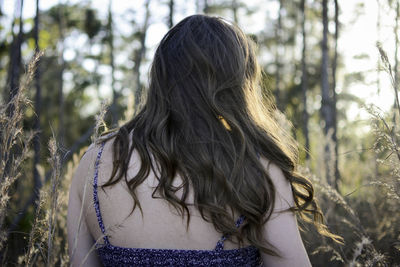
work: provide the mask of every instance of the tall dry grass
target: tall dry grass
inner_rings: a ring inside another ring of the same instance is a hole
[[[25,162],[32,155],[30,146],[35,133],[33,131],[27,132],[23,132],[24,109],[32,103],[26,96],[29,85],[33,79],[36,65],[41,55],[40,53],[34,56],[27,68],[27,72],[23,77],[16,95],[7,103],[0,103],[0,190],[0,251],[3,251],[8,238],[8,230],[5,223],[8,213],[8,207],[10,199],[10,190],[15,183],[22,175],[21,170]]]
[[[378,43],[378,48],[384,68],[390,78],[395,96],[395,104],[392,110],[384,113],[379,107],[372,105],[364,105],[363,108],[370,114],[369,125],[372,132],[368,135],[370,142],[364,151],[353,151],[365,160],[354,160],[344,165],[352,170],[342,169],[342,188],[346,188],[346,183],[352,184],[352,174],[358,171],[362,174],[364,169],[374,169],[367,165],[373,165],[375,170],[363,179],[360,184],[342,195],[331,186],[327,184],[323,176],[326,165],[333,163],[319,161],[316,169],[312,172],[309,168],[301,167],[301,172],[312,180],[317,192],[317,197],[325,213],[326,220],[331,229],[344,238],[345,246],[340,246],[324,238],[319,242],[314,241],[321,238],[310,229],[303,233],[303,238],[312,261],[317,266],[400,266],[400,129],[399,125],[400,109],[393,71],[387,56],[382,48]],[[333,147],[332,141],[328,138],[319,146],[324,147],[327,141],[329,146]],[[318,158],[322,159],[322,149],[318,154]],[[346,157],[340,160],[345,161]],[[312,173],[318,173],[318,176]]]

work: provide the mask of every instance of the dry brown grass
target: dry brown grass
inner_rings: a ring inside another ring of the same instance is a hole
[[[34,136],[34,132],[24,132],[22,122],[24,118],[24,112],[26,107],[31,105],[31,101],[26,97],[26,93],[33,78],[35,72],[36,64],[43,53],[38,53],[33,58],[28,65],[26,74],[23,77],[16,95],[7,103],[0,103],[0,251],[3,250],[8,237],[8,230],[6,229],[5,222],[8,212],[8,207],[10,199],[10,190],[15,183],[22,175],[21,170],[25,162],[31,155],[30,145]]]

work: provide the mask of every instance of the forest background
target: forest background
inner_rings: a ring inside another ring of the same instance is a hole
[[[274,95],[278,109],[277,116],[283,128],[294,125],[290,132],[300,145],[300,171],[314,183],[317,197],[331,231],[342,236],[346,244],[340,245],[319,236],[313,227],[300,220],[303,239],[311,261],[316,266],[400,266],[400,137],[398,88],[399,82],[398,52],[399,42],[400,0],[370,0],[366,1],[312,0],[206,0],[198,1],[164,0],[127,1],[107,0],[97,1],[1,0],[0,5],[0,223],[0,261],[3,266],[23,265],[28,266],[69,266],[66,238],[66,216],[69,183],[81,156],[87,147],[105,127],[120,125],[137,110],[141,93],[146,90],[148,69],[156,46],[168,29],[188,15],[202,13],[221,16],[239,25],[258,45],[258,57],[263,69],[263,86],[267,93]]]

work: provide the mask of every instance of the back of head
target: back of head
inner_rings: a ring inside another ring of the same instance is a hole
[[[248,115],[246,103],[246,91],[251,90],[251,85],[256,79],[258,70],[252,45],[240,29],[219,18],[200,15],[193,15],[183,20],[168,32],[162,40],[156,52],[151,70],[150,85],[145,108],[146,113],[169,116],[173,122],[173,126],[182,127],[188,132],[195,130],[197,134],[203,130],[207,131],[210,125],[218,123],[218,118],[235,120],[234,112],[240,112],[242,117]]]
[[[259,84],[260,71],[255,56],[254,45],[239,28],[220,18],[201,15],[194,15],[184,19],[169,31],[161,41],[156,51],[150,74],[149,88],[144,106],[132,120],[120,128],[114,142],[114,164],[113,173],[106,186],[114,184],[126,176],[132,151],[136,148],[141,158],[140,172],[127,183],[137,206],[141,208],[134,189],[144,181],[152,168],[159,181],[159,185],[155,190],[182,214],[187,213],[189,224],[190,214],[185,202],[189,188],[194,191],[194,205],[199,209],[204,219],[213,223],[217,231],[237,237],[240,243],[244,238],[265,252],[273,254],[271,247],[267,247],[261,235],[263,225],[269,218],[274,204],[275,190],[267,171],[260,163],[261,156],[279,166],[292,185],[301,186],[304,190],[294,191],[296,205],[293,209],[307,210],[314,215],[314,221],[322,222],[321,213],[314,200],[312,186],[308,180],[295,173],[296,153],[288,139],[284,142],[277,133],[281,132],[272,115],[273,104],[263,101]],[[177,173],[183,178],[183,195],[180,199],[174,194],[177,189],[171,184]],[[246,223],[238,230],[234,224],[235,219],[229,209],[246,216]]]

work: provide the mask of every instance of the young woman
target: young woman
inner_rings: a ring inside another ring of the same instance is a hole
[[[312,215],[315,224],[321,233],[333,237],[322,223],[322,215],[313,197],[313,188],[310,182],[296,172],[296,149],[273,118],[274,106],[262,93],[259,85],[260,69],[255,56],[254,44],[239,28],[220,18],[201,15],[194,15],[184,19],[167,33],[158,46],[151,69],[147,98],[142,108],[133,119],[113,133],[106,135],[88,149],[81,161],[71,185],[68,216],[69,246],[72,265],[97,266],[101,264],[108,266],[311,266],[301,239],[296,221],[295,212]]]

